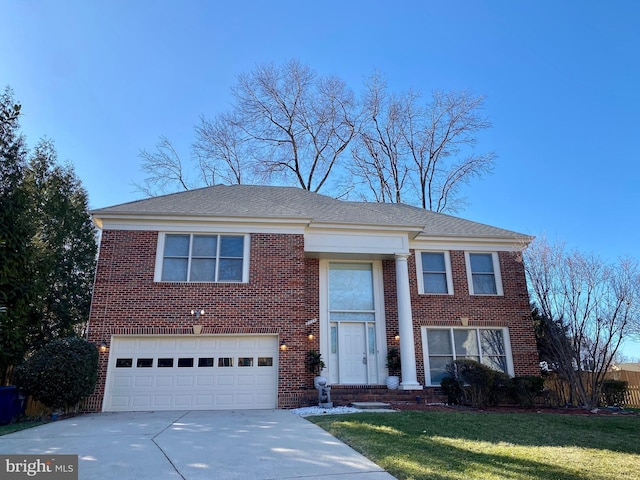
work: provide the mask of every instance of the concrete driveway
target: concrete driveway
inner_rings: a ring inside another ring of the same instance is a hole
[[[294,478],[315,479],[390,480],[394,478],[379,467],[317,426],[285,410],[242,410],[236,411],[145,412],[141,413],[105,413],[84,415],[51,423],[0,437],[0,454],[79,454],[79,479],[105,478],[110,479],[208,479],[289,479]]]

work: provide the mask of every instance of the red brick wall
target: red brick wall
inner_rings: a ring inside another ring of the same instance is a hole
[[[450,255],[454,295],[419,295],[416,276],[415,256],[411,255],[408,259],[418,382],[424,383],[425,379],[421,333],[421,326],[461,326],[460,317],[469,317],[468,325],[472,327],[487,326],[508,327],[510,336],[515,375],[539,374],[539,361],[529,304],[524,268],[519,254],[510,252],[498,252],[504,296],[473,296],[469,294],[464,251],[451,251]],[[400,343],[393,338],[398,330],[395,266],[395,261],[383,261],[383,272],[388,345],[392,346]]]
[[[89,340],[98,344],[104,339],[109,343],[111,334],[190,334],[193,323],[204,325],[203,333],[277,333],[289,346],[289,350],[279,353],[279,401],[281,407],[291,406],[313,382],[305,367],[306,352],[309,348],[306,321],[318,316],[318,278],[317,261],[305,260],[303,235],[252,234],[251,238],[249,282],[245,284],[225,283],[214,284],[162,283],[153,282],[158,232],[148,231],[124,231],[104,230],[102,236],[89,328]],[[104,393],[108,354],[100,354],[98,388],[85,407],[90,410],[100,410]],[[196,321],[189,311],[194,308],[205,309],[205,314]]]
[[[306,321],[319,317],[319,260],[304,257],[303,235],[251,234],[249,282],[245,284],[223,283],[218,284],[154,283],[154,273],[158,232],[105,230],[102,237],[90,318],[89,340],[98,344],[103,340],[109,341],[112,334],[191,334],[193,323],[204,325],[204,334],[270,333],[279,335],[290,347],[279,355],[278,405],[283,408],[301,405],[312,387],[311,375],[305,368],[306,353],[310,348],[319,349],[319,321],[307,326]],[[425,381],[420,326],[425,325],[460,325],[459,316],[469,317],[469,326],[509,326],[515,374],[538,374],[538,359],[529,308],[523,266],[515,254],[501,252],[499,256],[505,296],[495,297],[469,296],[463,251],[451,251],[451,261],[455,296],[418,295],[414,256],[409,257],[409,268],[418,376],[419,383]],[[397,322],[395,261],[383,261],[383,270],[388,346],[396,345]],[[100,411],[102,403],[108,356],[106,352],[100,355],[98,387],[85,406],[89,410]],[[204,309],[206,313],[197,320],[189,314],[193,308]],[[307,337],[310,332],[316,336],[311,342]]]

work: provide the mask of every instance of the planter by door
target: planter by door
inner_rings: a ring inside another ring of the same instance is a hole
[[[386,384],[388,389],[395,390],[399,388],[400,378],[397,376],[388,376],[386,380]]]

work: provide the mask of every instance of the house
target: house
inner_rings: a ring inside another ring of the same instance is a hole
[[[323,372],[332,386],[332,398],[348,391],[352,398],[371,398],[371,392],[385,392],[387,349],[398,346],[401,354],[401,384],[397,394],[435,398],[447,364],[457,358],[473,358],[511,375],[538,374],[538,357],[520,252],[532,238],[518,233],[405,205],[342,201],[293,187],[232,185],[208,187],[99,209],[90,212],[102,233],[88,333],[89,340],[101,346],[98,387],[85,406],[88,411],[277,408],[302,406],[316,396],[312,376],[304,366],[308,350],[319,350],[326,365]]]

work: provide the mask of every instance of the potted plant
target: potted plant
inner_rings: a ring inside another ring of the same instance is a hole
[[[388,389],[398,389],[400,381],[399,375],[401,367],[401,363],[400,352],[398,347],[392,347],[388,349],[387,356],[387,361],[386,365],[389,370],[389,375],[386,380],[386,384]]]
[[[325,368],[325,364],[322,359],[320,351],[314,350],[309,350],[307,354],[307,370],[315,375],[314,380],[314,388],[319,389],[318,380],[324,379],[326,384],[326,378],[322,377],[321,374],[322,370]]]

